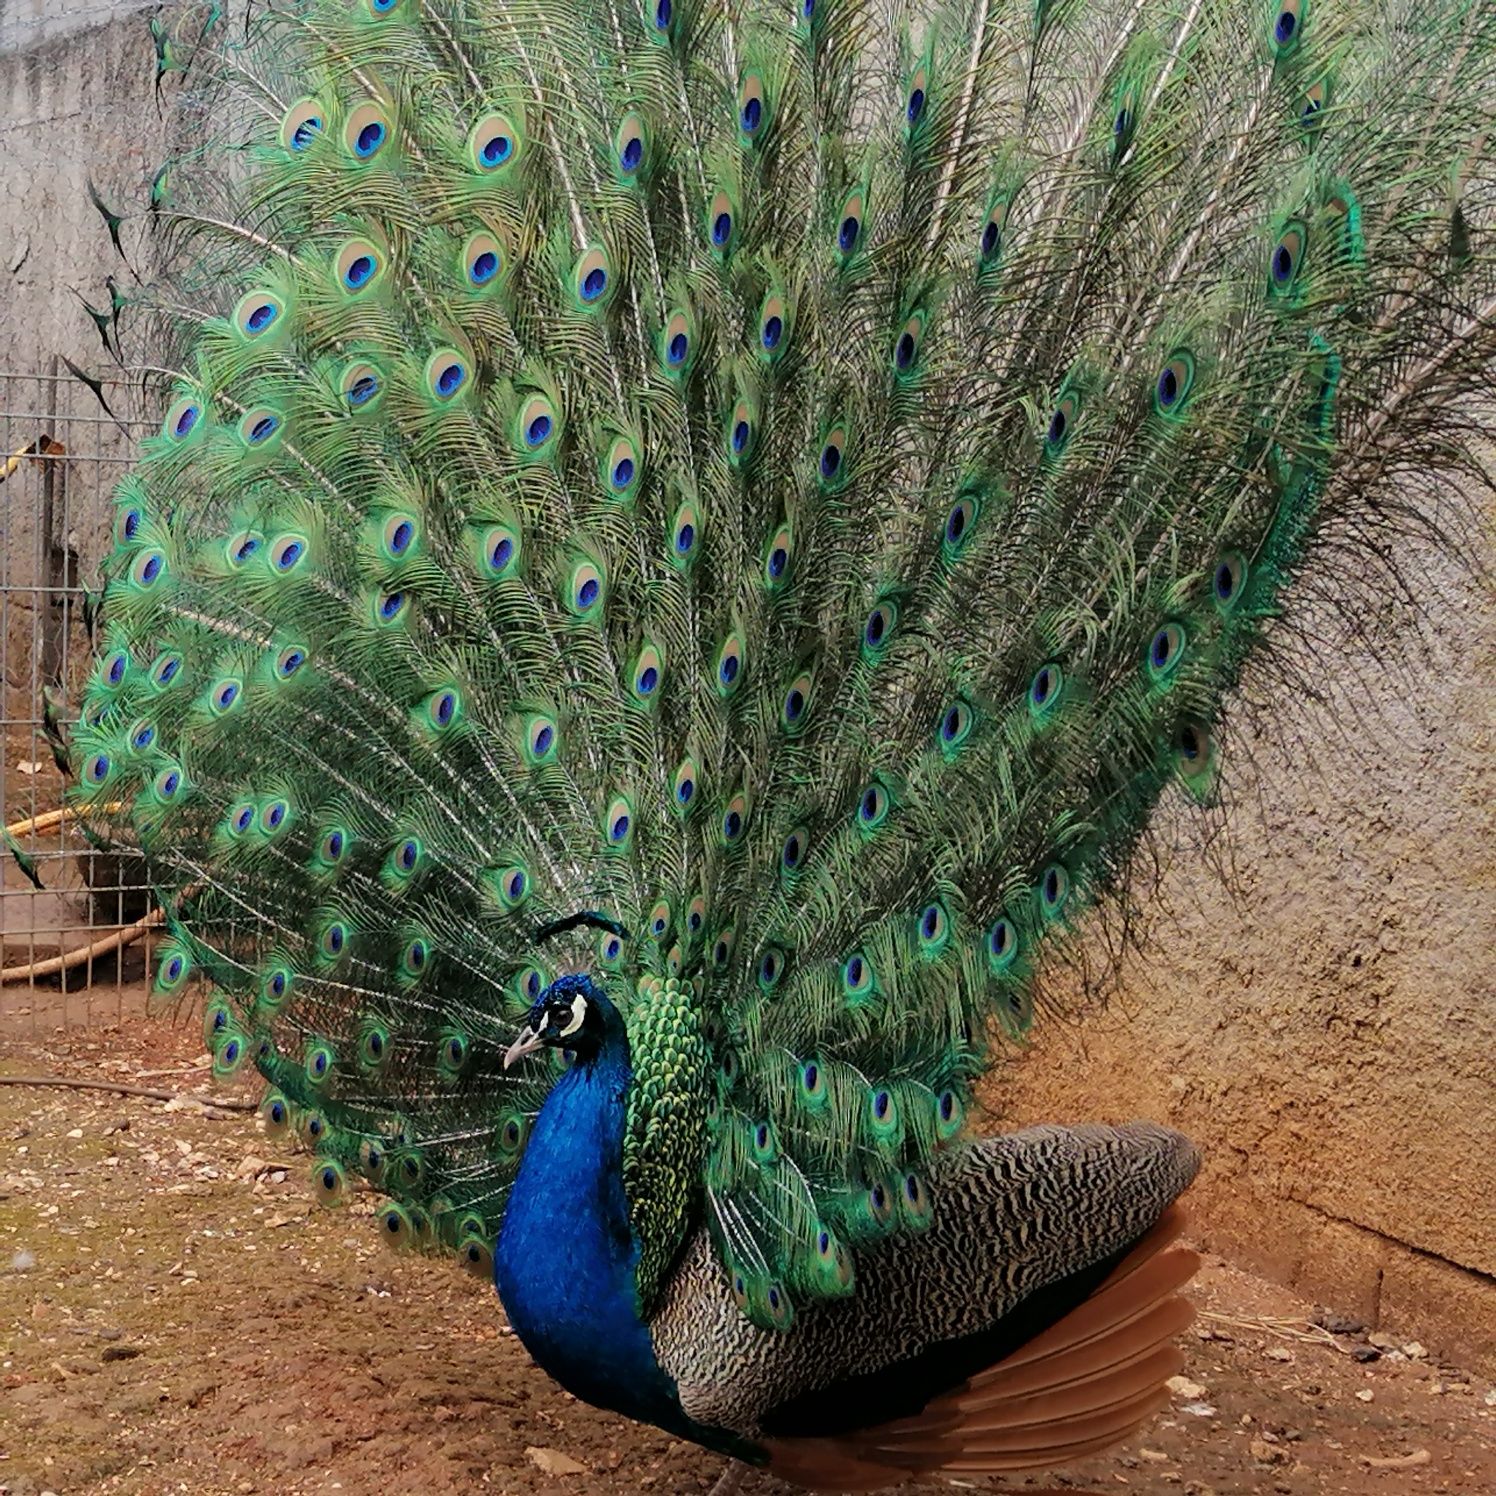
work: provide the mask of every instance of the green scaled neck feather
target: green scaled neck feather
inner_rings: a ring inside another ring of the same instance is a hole
[[[685,1240],[698,1221],[709,1138],[708,1118],[716,1097],[711,1052],[702,1033],[699,987],[673,976],[642,978],[628,1025],[631,1073],[621,1165],[633,1232],[641,1246],[636,1276],[640,1310],[648,1315]]]
[[[1134,855],[1161,799],[1216,802],[1227,714],[1248,661],[1268,663],[1294,585],[1368,618],[1408,529],[1448,532],[1447,475],[1473,473],[1496,337],[1489,135],[1496,9],[1469,1],[1151,5],[1079,0],[305,0],[254,12],[246,32],[193,14],[161,55],[182,68],[182,117],[212,126],[155,184],[143,222],[160,265],[120,317],[146,330],[161,424],[120,486],[93,670],[71,739],[75,805],[95,836],[142,850],[166,912],[157,988],[169,1000],[204,985],[217,1071],[256,1065],[272,1083],[265,1116],[316,1152],[315,1189],[333,1203],[359,1178],[383,1194],[382,1234],[487,1270],[528,1142],[569,1056],[562,1041],[505,1066],[515,1035],[559,978],[584,972],[623,1017],[630,1056],[619,1151],[637,1313],[687,1377],[692,1316],[720,1289],[757,1413],[793,1378],[756,1337],[845,1352],[826,1324],[877,1309],[912,1274],[996,1284],[977,1243],[1013,1264],[1012,1301],[1037,1286],[982,1202],[1025,1195],[1034,1159],[1074,1180],[1148,1178],[1147,1204],[1086,1196],[1089,1225],[1048,1238],[1048,1272],[1072,1283],[1143,1235],[1189,1168],[1152,1134],[969,1145],[975,1087],[1006,1041],[1023,1039],[1088,910],[1149,892]],[[987,1333],[952,1310],[942,1334]]]

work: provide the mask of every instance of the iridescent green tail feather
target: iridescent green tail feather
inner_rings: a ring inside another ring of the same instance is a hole
[[[308,0],[174,51],[219,136],[152,188],[170,284],[157,299],[180,344],[156,435],[121,488],[97,665],[71,739],[79,803],[95,830],[144,848],[170,918],[158,988],[210,981],[209,1032],[220,1072],[255,1063],[273,1085],[266,1115],[313,1146],[324,1199],[361,1174],[390,1197],[385,1233],[483,1262],[550,1072],[501,1065],[512,1031],[554,973],[588,966],[629,1017],[636,1079],[626,1166],[647,1304],[692,1219],[705,1219],[746,1314],[785,1326],[797,1303],[853,1291],[858,1251],[929,1222],[928,1160],[960,1134],[997,1033],[1026,1033],[1038,972],[1093,904],[1121,889],[1159,796],[1213,797],[1223,712],[1296,576],[1358,534],[1395,549],[1391,481],[1404,518],[1432,514],[1439,475],[1468,470],[1496,341],[1492,171],[1482,151],[1496,89],[1496,12],[1473,0],[1153,6],[994,0],[906,5],[850,0]],[[538,929],[590,910],[620,926],[537,940]]]

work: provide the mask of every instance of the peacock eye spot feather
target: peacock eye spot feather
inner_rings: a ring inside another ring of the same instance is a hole
[[[983,229],[980,241],[980,250],[983,258],[991,258],[998,248],[1000,236],[1000,231],[996,221],[988,221]]]
[[[635,462],[630,458],[626,457],[619,460],[612,470],[611,481],[616,489],[625,489],[632,482],[635,471]]]
[[[967,504],[960,502],[953,507],[948,516],[945,528],[946,540],[953,545],[959,544],[965,536],[969,524],[970,516]]]
[[[188,404],[180,412],[173,427],[174,436],[182,438],[189,434],[197,422],[200,414],[199,408],[195,405]]]
[[[925,92],[920,88],[916,87],[909,94],[906,105],[906,116],[909,123],[913,124],[917,122],[922,114],[925,102]]]
[[[887,1118],[890,1109],[891,1099],[888,1091],[878,1091],[874,1097],[872,1107],[875,1118],[881,1121]]]
[[[533,417],[525,429],[525,436],[528,446],[537,447],[543,444],[550,435],[552,427],[552,422],[550,416],[544,414],[540,414]]]
[[[626,173],[632,173],[637,169],[642,159],[643,151],[643,144],[641,139],[636,135],[627,140],[620,155],[620,165]]]
[[[459,389],[466,379],[466,371],[460,363],[453,362],[444,366],[437,376],[436,387],[439,394],[448,398]]]
[[[743,419],[734,424],[732,439],[733,450],[739,454],[747,447],[752,432],[749,423]]]
[[[397,592],[382,595],[379,604],[379,612],[381,619],[388,621],[393,619],[402,611],[405,601],[404,594]]]
[[[355,151],[360,158],[368,158],[375,154],[383,144],[386,136],[385,126],[375,121],[364,125],[359,131],[355,140]]]
[[[764,320],[761,329],[761,341],[764,348],[771,351],[777,348],[781,340],[783,329],[782,319],[777,315],[771,315]]]
[[[1238,553],[1230,553],[1218,562],[1214,572],[1212,586],[1215,599],[1219,607],[1226,610],[1239,599],[1247,578],[1247,563]]]
[[[896,345],[895,361],[897,366],[901,371],[906,370],[912,365],[916,349],[916,342],[912,334],[906,331],[899,338]]]
[[[589,302],[596,301],[605,291],[607,284],[607,273],[602,267],[593,267],[584,277],[581,290],[583,299]]]
[[[667,31],[671,23],[673,11],[672,0],[657,0],[653,14],[653,20],[656,29],[661,32]]]
[[[740,112],[740,122],[744,131],[751,134],[757,131],[762,121],[762,101],[756,97],[751,97],[745,101]]]
[[[689,340],[685,332],[677,332],[671,338],[667,346],[667,359],[673,365],[680,365],[685,361],[689,348]]]
[[[861,224],[857,217],[849,215],[842,219],[838,233],[838,246],[843,254],[851,254],[856,247],[861,229]]]
[[[479,156],[483,164],[490,168],[495,168],[505,163],[513,153],[513,143],[510,137],[501,133],[496,133],[483,141],[479,148]]]
[[[1297,29],[1298,19],[1294,13],[1285,9],[1279,13],[1275,21],[1274,34],[1276,41],[1281,45],[1287,44],[1293,37]]]

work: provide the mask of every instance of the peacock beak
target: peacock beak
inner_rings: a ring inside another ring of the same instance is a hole
[[[532,1027],[525,1027],[504,1054],[503,1067],[507,1070],[513,1063],[543,1046],[543,1037]]]

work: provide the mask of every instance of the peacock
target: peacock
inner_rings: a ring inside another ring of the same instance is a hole
[[[1369,618],[1411,533],[1435,533],[1481,467],[1496,343],[1496,7],[1473,0],[276,0],[229,24],[216,6],[156,26],[160,70],[206,135],[161,169],[138,213],[108,215],[152,257],[116,300],[151,340],[143,371],[162,418],[117,489],[90,675],[69,739],[73,805],[92,836],[144,856],[165,915],[153,987],[168,1002],[202,990],[215,1072],[260,1071],[265,1125],[306,1144],[320,1201],[377,1191],[380,1235],[489,1276],[533,1361],[576,1396],[815,1489],[870,1490],[920,1474],[1042,1469],[1118,1442],[1164,1404],[1197,1257],[1178,1241],[1196,1150],[1162,1125],[1040,1127],[983,1136],[978,1082],[1046,1008],[1064,1009],[1088,914],[1148,896],[1142,844],[1159,802],[1219,803],[1224,718],[1247,665],[1296,640],[1284,600],[1324,594]]]

